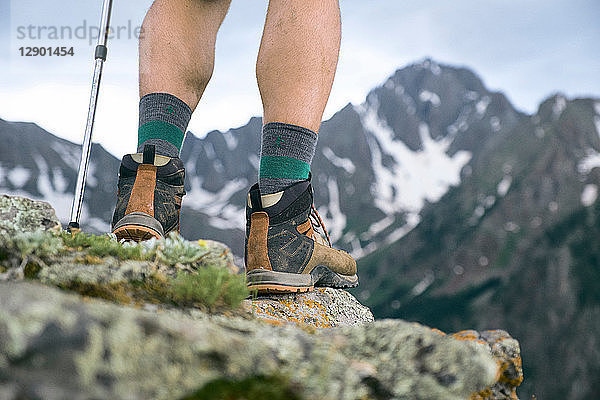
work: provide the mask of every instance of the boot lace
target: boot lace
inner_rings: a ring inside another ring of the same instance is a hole
[[[309,216],[310,219],[313,226],[313,227],[320,228],[325,235],[325,236],[330,247],[332,247],[331,239],[317,210],[314,205],[311,205],[311,212]]]

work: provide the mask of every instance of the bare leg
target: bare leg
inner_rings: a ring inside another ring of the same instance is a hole
[[[215,44],[217,32],[229,8],[230,0],[156,0],[151,7],[143,23],[139,49],[140,55],[139,77],[140,81],[140,97],[150,93],[169,93],[184,101],[191,109],[195,109],[212,75],[214,64]]]
[[[261,44],[258,57],[256,72],[264,109],[264,123],[279,122],[302,126],[315,132],[319,131],[323,113],[329,97],[338,61],[341,35],[340,13],[338,0],[270,0]]]

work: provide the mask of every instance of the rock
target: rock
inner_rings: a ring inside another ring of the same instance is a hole
[[[21,197],[0,195],[0,235],[4,235],[13,236],[20,233],[37,231],[42,230],[58,230],[62,228],[56,216],[55,210],[48,203],[41,201],[36,201]]]
[[[291,322],[302,325],[307,325],[317,328],[327,328],[363,324],[373,322],[374,318],[370,310],[358,302],[355,297],[343,290],[328,288],[316,288],[313,292],[296,294],[266,296],[246,301],[245,306],[254,316],[271,323],[278,324]]]
[[[311,333],[291,325],[273,326],[256,320],[203,314],[198,311],[191,317],[177,310],[156,313],[94,300],[82,301],[79,296],[65,293],[53,288],[26,282],[2,282],[0,286],[0,380],[1,387],[6,384],[13,399],[148,399],[177,399],[220,379],[232,382],[261,377],[280,377],[287,389],[305,398],[328,399],[396,398],[401,399],[464,399],[492,384],[498,367],[487,351],[436,333],[428,328],[398,320],[378,321],[367,325],[321,330]]]
[[[518,341],[514,339],[506,332],[501,330],[485,331],[480,333],[472,330],[467,330],[450,335],[459,340],[467,341],[487,349],[497,362],[499,369],[499,376],[496,383],[483,391],[472,395],[470,400],[511,400],[518,399],[516,389],[523,381],[522,361],[520,354],[520,347]]]
[[[0,248],[4,254],[0,262],[0,281],[16,281],[28,278],[65,289],[85,287],[86,292],[91,290],[96,293],[100,290],[105,291],[135,292],[146,291],[148,287],[139,284],[151,284],[160,281],[171,281],[183,273],[197,274],[208,269],[214,271],[223,270],[223,276],[234,276],[240,269],[233,264],[233,257],[226,246],[218,242],[201,240],[193,242],[186,241],[178,235],[174,234],[164,239],[145,242],[141,244],[122,244],[107,235],[101,236],[47,232],[39,230],[32,233],[20,233],[12,236],[0,235]],[[239,282],[243,281],[243,277],[238,274]]]
[[[177,262],[169,263],[153,261],[124,260],[117,257],[90,257],[88,252],[72,252],[56,259],[52,263],[41,269],[36,278],[43,283],[58,286],[64,286],[74,282],[102,285],[116,285],[136,281],[142,281],[147,277],[155,273],[159,273],[172,277],[176,276],[178,272],[183,271],[191,272],[208,265],[229,270],[233,273],[240,270],[233,263],[233,257],[226,246],[222,243],[211,241],[204,241],[188,242],[179,236],[174,235],[161,241],[149,242],[143,245],[149,251],[168,252],[176,252],[175,248],[186,246],[191,250],[196,251],[198,260],[193,267],[191,262]]]

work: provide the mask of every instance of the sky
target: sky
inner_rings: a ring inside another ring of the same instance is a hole
[[[440,63],[468,67],[474,70],[490,89],[503,91],[518,109],[532,114],[543,99],[560,91],[569,97],[600,96],[600,0],[341,0],[342,24],[342,45],[336,78],[324,119],[328,118],[348,103],[361,104],[370,90],[383,83],[395,70],[428,57]],[[0,0],[0,119],[34,122],[56,135],[78,143],[82,141],[88,107],[93,66],[94,29],[99,23],[102,0]],[[255,79],[255,64],[268,0],[232,0],[232,5],[218,35],[214,75],[188,128],[201,138],[212,129],[224,130],[243,125],[253,116],[261,116],[261,103]],[[152,0],[114,0],[112,24],[115,35],[109,42],[109,58],[105,65],[93,139],[118,157],[135,150],[138,115],[137,41],[136,32]],[[21,57],[21,48],[42,46],[73,48],[74,56]],[[50,36],[53,28],[59,38]]]

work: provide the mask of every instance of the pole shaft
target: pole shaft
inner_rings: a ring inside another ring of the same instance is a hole
[[[82,153],[79,167],[74,197],[72,206],[69,227],[79,228],[79,222],[81,215],[84,194],[92,142],[92,136],[103,68],[103,64],[106,58],[106,46],[108,39],[110,20],[112,5],[112,0],[104,0],[101,17],[100,31],[96,48],[94,69],[92,82],[92,86],[84,139],[82,145]]]

